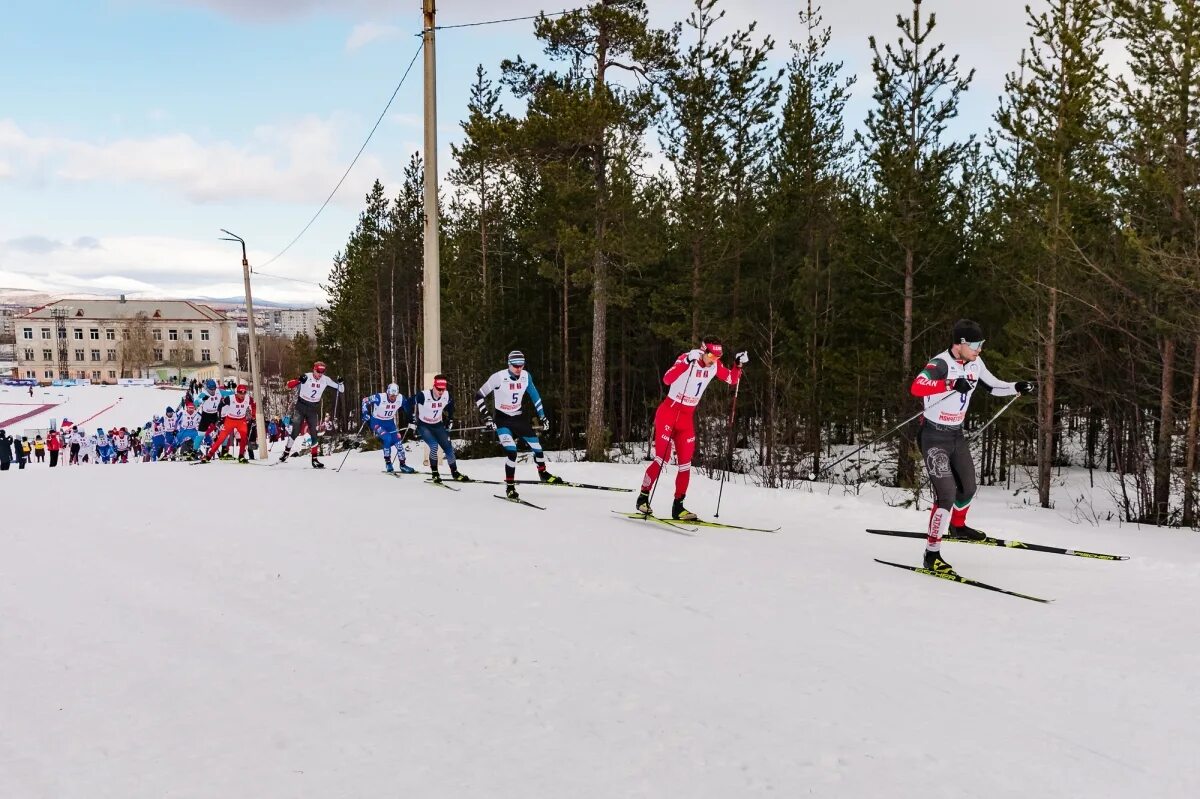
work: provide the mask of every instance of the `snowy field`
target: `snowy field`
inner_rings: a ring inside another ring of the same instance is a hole
[[[33,387],[33,395],[24,387],[0,386],[0,429],[5,429],[13,436],[28,435],[32,441],[32,431],[42,432],[50,426],[51,418],[60,426],[65,417],[89,433],[97,428],[130,427],[149,421],[154,413],[163,414],[167,405],[178,405],[184,393],[178,388],[158,388],[96,385],[65,387]]]
[[[1194,797],[1200,795],[1196,743],[1200,738],[1200,539],[1193,533],[1074,523],[1068,513],[1029,508],[1001,489],[985,489],[971,515],[978,527],[1025,541],[1131,555],[1120,563],[948,543],[946,556],[965,576],[1057,600],[1046,606],[883,566],[872,557],[918,564],[923,542],[866,535],[866,526],[922,529],[926,513],[889,507],[876,496],[726,485],[721,520],[783,528],[777,535],[702,529],[694,536],[610,513],[631,507],[635,495],[527,485],[522,495],[549,508],[543,512],[494,500],[497,485],[466,485],[457,494],[410,477],[383,477],[379,453],[352,454],[343,472],[311,470],[305,458],[279,466],[146,464],[0,473],[6,515],[0,530],[0,797],[7,799],[357,797],[982,797]],[[632,487],[641,479],[639,465],[552,464],[567,479]],[[688,504],[705,518],[713,514],[717,484],[696,476]],[[499,459],[462,463],[471,476],[500,479]],[[655,504],[667,511],[672,469]]]

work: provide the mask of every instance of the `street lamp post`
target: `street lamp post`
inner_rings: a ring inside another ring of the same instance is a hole
[[[258,444],[258,454],[265,460],[268,441],[265,422],[262,381],[258,362],[254,312],[252,298],[249,267],[245,240],[225,229],[220,230],[228,236],[221,240],[240,242],[243,256],[242,260],[248,327],[249,360],[251,372],[251,389],[256,407],[256,425]]]

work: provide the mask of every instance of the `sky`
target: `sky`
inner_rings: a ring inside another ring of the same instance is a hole
[[[319,285],[354,225],[369,186],[378,177],[394,195],[405,163],[422,148],[422,72],[419,58],[371,142],[328,207],[290,250],[270,264],[312,217],[346,170],[419,47],[420,0],[75,0],[69,3],[11,3],[0,28],[0,289],[218,298],[242,295],[238,245],[218,240],[223,227],[247,239],[256,295],[277,302],[312,304],[325,298]],[[937,37],[977,76],[961,107],[958,131],[981,133],[988,127],[1004,82],[1028,39],[1023,0],[925,0],[924,9],[938,15]],[[519,55],[545,63],[529,20],[437,32],[439,171],[446,172],[477,63],[497,76],[502,59]],[[833,30],[831,56],[860,78],[847,112],[849,128],[861,123],[870,102],[869,35],[895,39],[895,16],[912,8],[906,0],[827,0],[822,14]],[[801,38],[797,0],[722,0],[725,29],[756,27],[775,39],[774,64],[780,68],[789,58],[788,41]],[[562,9],[531,0],[447,0],[437,7],[441,27]],[[662,27],[686,19],[692,5],[688,0],[650,0],[651,23]]]

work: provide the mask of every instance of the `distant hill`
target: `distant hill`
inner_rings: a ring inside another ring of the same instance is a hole
[[[14,288],[0,287],[0,305],[20,305],[34,307],[43,306],[63,297],[86,299],[115,299],[120,293],[89,293],[85,292],[51,293]],[[221,308],[244,306],[244,297],[211,298],[207,297],[163,297],[147,293],[125,293],[129,299],[184,299]],[[255,299],[255,309],[278,309],[315,307],[311,304],[297,303],[283,303],[260,299]]]

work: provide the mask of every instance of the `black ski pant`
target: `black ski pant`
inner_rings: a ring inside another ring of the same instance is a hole
[[[977,489],[976,473],[969,446],[961,427],[952,427],[937,425],[926,420],[918,431],[918,441],[935,496],[937,507],[951,512],[952,506],[960,511],[968,506]]]
[[[298,399],[291,415],[291,429],[289,435],[292,440],[287,446],[289,450],[292,444],[301,434],[306,423],[312,444],[311,452],[314,457],[318,454],[318,442],[317,438],[320,420],[319,415],[319,404]]]

